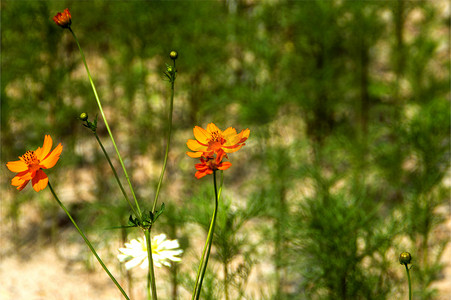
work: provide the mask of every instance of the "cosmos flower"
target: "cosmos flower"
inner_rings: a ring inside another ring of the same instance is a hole
[[[69,28],[71,24],[71,15],[68,8],[67,8],[62,12],[63,13],[59,12],[53,17],[53,21],[59,26],[63,28]]]
[[[152,257],[154,265],[161,268],[163,265],[169,267],[171,266],[171,261],[176,262],[182,261],[179,255],[183,254],[183,250],[179,249],[179,244],[177,240],[167,240],[165,234],[161,234],[153,237],[151,242],[152,250]],[[125,248],[119,248],[119,253],[117,256],[120,262],[125,262],[125,266],[127,270],[131,269],[139,265],[142,269],[148,268],[147,245],[144,237],[131,240],[130,243],[125,243]]]
[[[221,150],[226,153],[225,157],[227,157],[227,153],[237,152],[241,147],[245,145],[244,143],[248,138],[250,133],[250,129],[243,130],[238,134],[235,128],[230,127],[223,131],[222,131],[213,123],[208,124],[206,129],[196,126],[194,127],[193,132],[196,140],[190,139],[187,142],[188,148],[195,152],[187,152],[187,155],[193,158],[198,158],[202,156],[211,156],[215,153],[217,153]]]
[[[229,162],[222,162],[223,157],[226,156],[224,152],[217,154],[216,158],[212,156],[204,157],[200,157],[200,163],[196,164],[195,167],[197,171],[195,174],[195,178],[199,179],[205,176],[213,173],[213,171],[218,170],[225,170],[229,168],[232,164]]]
[[[53,167],[58,161],[63,148],[62,144],[58,144],[53,151],[50,151],[53,143],[50,135],[45,135],[43,146],[34,151],[29,150],[22,156],[20,156],[18,161],[11,161],[7,163],[7,166],[10,171],[18,173],[12,180],[11,185],[16,186],[18,190],[22,190],[28,183],[31,179],[33,188],[37,192],[45,188],[48,183],[48,178],[42,169],[48,169]]]

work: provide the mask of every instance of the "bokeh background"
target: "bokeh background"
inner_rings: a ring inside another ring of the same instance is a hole
[[[36,194],[30,186],[18,193],[9,183],[13,175],[4,164],[41,145],[46,133],[65,146],[59,163],[47,173],[55,189],[133,300],[145,298],[145,271],[137,270],[126,271],[115,258],[124,241],[141,236],[137,229],[109,229],[127,223],[130,211],[93,136],[77,118],[84,111],[92,118],[99,113],[76,45],[70,33],[54,24],[51,17],[68,6],[72,14],[72,26],[83,48],[107,116],[142,207],[150,210],[163,158],[170,89],[163,76],[171,49],[179,52],[175,90],[173,142],[160,201],[167,206],[152,234],[166,233],[170,239],[178,239],[184,251],[182,262],[170,268],[156,269],[160,299],[189,299],[212,210],[214,195],[210,177],[195,179],[194,160],[186,156],[186,140],[192,137],[192,128],[213,122],[221,128],[251,129],[251,136],[243,149],[229,157],[233,166],[224,173],[224,190],[202,299],[407,299],[407,284],[404,267],[398,263],[398,255],[405,250],[413,254],[412,276],[414,299],[449,299],[451,282],[449,232],[451,225],[449,216],[450,92],[450,1],[347,1],[255,1],[251,0],[205,1],[1,1],[1,275],[0,299],[121,299],[120,295],[99,266],[47,189]],[[97,130],[112,158],[115,154],[101,119]]]

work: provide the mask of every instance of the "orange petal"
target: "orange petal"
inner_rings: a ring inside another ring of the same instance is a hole
[[[25,180],[21,177],[19,176],[15,176],[11,181],[11,185],[16,186],[18,190],[21,190],[28,184],[29,180]]]
[[[224,162],[220,164],[220,166],[219,164],[217,168],[220,170],[225,170],[231,167],[233,165],[229,162]]]
[[[199,142],[200,143],[207,145],[208,143],[208,141],[211,137],[210,133],[208,132],[204,129],[198,126],[195,126],[193,130],[194,135],[195,137]]]
[[[40,169],[41,170],[38,170],[32,180],[32,184],[35,191],[38,192],[46,187],[48,183],[48,178],[46,174]]]
[[[189,139],[187,142],[187,145],[190,150],[195,151],[206,151],[208,147],[204,145],[201,144],[196,140]]]
[[[222,134],[222,131],[213,123],[211,123],[207,125],[207,131],[210,133],[214,132],[218,132]]]
[[[35,152],[35,153],[37,157],[40,161],[44,160],[48,154],[49,154],[52,147],[53,142],[51,137],[49,136],[51,135],[45,135],[43,146],[42,148],[38,148]]]
[[[231,127],[227,128],[227,129],[223,131],[223,136],[225,137],[232,136],[237,134],[236,129],[232,127]]]
[[[241,145],[234,147],[223,147],[224,152],[228,153],[232,153],[237,151],[244,145],[246,144],[241,144]]]
[[[247,130],[243,130],[239,135],[241,136],[241,139],[239,143],[241,143],[247,140],[250,134],[250,130],[249,129],[245,129]]]
[[[203,152],[186,152],[187,155],[193,158],[197,158],[201,157]]]
[[[24,161],[20,160],[18,161],[12,161],[7,163],[6,165],[10,171],[18,173],[21,172],[28,170],[28,166]]]
[[[230,136],[226,139],[226,143],[224,143],[224,146],[233,146],[237,144],[241,141],[241,136],[237,134],[238,135]]]
[[[195,177],[198,179],[199,179],[205,176],[213,173],[214,172],[210,169],[208,169],[204,171],[199,171],[195,173]]]
[[[16,177],[20,177],[23,180],[28,180],[32,179],[32,178],[34,175],[35,171],[31,171],[27,169],[26,171],[21,172],[16,175]]]
[[[232,127],[228,127],[223,133],[223,135],[226,141],[226,145],[236,144],[238,141],[233,140],[236,138],[237,134],[236,129]]]
[[[46,158],[42,161],[40,162],[40,166],[43,168],[48,169],[54,166],[57,162],[58,161],[63,148],[63,147],[60,143],[50,154],[46,156]]]

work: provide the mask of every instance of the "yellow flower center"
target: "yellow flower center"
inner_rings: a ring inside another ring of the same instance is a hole
[[[209,149],[212,150],[216,151],[220,149],[221,147],[226,141],[221,133],[217,131],[213,131],[215,132],[211,132],[211,137],[209,141],[208,140]]]
[[[29,167],[31,167],[39,165],[40,162],[35,153],[35,151],[28,150],[22,157],[22,158]]]

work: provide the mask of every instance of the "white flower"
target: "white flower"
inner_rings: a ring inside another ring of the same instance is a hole
[[[177,262],[181,261],[181,258],[176,256],[183,254],[183,250],[179,249],[179,244],[177,240],[166,240],[166,234],[161,234],[153,237],[151,242],[152,250],[152,256],[154,265],[161,268],[163,265],[169,267],[171,266],[171,261]],[[141,237],[141,238],[131,240],[130,243],[125,243],[125,248],[119,248],[119,253],[117,256],[120,262],[125,262],[125,266],[127,270],[135,267],[139,265],[144,269],[148,267],[147,246],[145,238]]]

